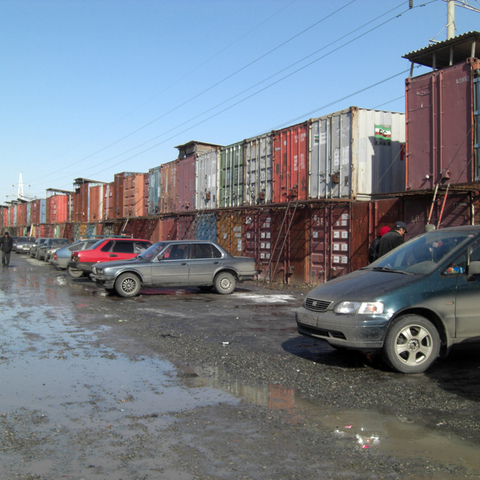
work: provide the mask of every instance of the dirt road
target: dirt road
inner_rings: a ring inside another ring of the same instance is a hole
[[[73,279],[39,261],[12,254],[12,266],[0,272],[0,464],[0,480],[21,479],[271,479],[410,478],[423,479],[480,478],[480,359],[478,347],[457,349],[447,359],[438,361],[428,373],[406,377],[390,371],[380,360],[355,353],[336,351],[324,343],[298,336],[293,313],[309,290],[271,290],[255,284],[240,285],[234,295],[224,296],[191,290],[168,289],[144,292],[140,297],[128,300],[106,294],[87,279]]]

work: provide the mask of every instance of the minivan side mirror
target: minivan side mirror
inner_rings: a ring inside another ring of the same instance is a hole
[[[480,261],[474,261],[469,264],[468,269],[468,278],[466,278],[470,281],[474,281],[475,280],[474,276],[476,275],[480,275]]]

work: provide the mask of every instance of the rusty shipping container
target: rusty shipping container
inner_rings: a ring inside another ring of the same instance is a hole
[[[156,215],[160,213],[161,184],[160,166],[158,166],[149,170],[148,210],[148,215]]]
[[[104,185],[91,185],[88,190],[89,194],[89,202],[88,200],[89,209],[88,222],[95,222],[103,220],[103,207],[104,189]]]
[[[308,121],[303,123],[288,127],[278,131],[273,132],[272,139],[273,157],[272,155],[273,173],[273,194],[272,203],[287,202],[293,200],[306,200],[308,196]]]
[[[195,239],[196,229],[196,215],[178,215],[178,234],[177,236],[179,240],[190,240]]]
[[[161,181],[160,213],[175,213],[177,204],[177,183],[178,159],[170,162],[162,164],[160,168]]]
[[[317,118],[311,121],[309,132],[309,198],[314,199],[370,199],[372,194],[400,192],[405,190],[405,164],[403,152],[405,141],[405,114],[399,113],[350,107],[351,108]]]
[[[416,77],[406,79],[406,142],[407,190],[433,189],[437,185],[464,183],[476,181],[479,176],[478,153],[479,132],[478,121],[479,84],[475,79],[480,66],[478,59],[468,59],[466,62],[447,67]]]
[[[223,147],[220,152],[220,161],[218,175],[218,208],[229,207],[235,207],[242,206],[244,202],[244,141]]]
[[[114,189],[115,187],[114,182],[104,184],[103,193],[102,216],[104,220],[114,220]]]
[[[213,149],[208,151],[198,154],[196,161],[196,176],[195,209],[200,210],[213,209],[217,208],[218,188],[218,180],[217,176],[218,172],[219,156],[219,149]]]
[[[245,205],[260,205],[272,203],[272,134],[268,133],[257,137],[245,140],[245,186],[244,201]]]
[[[182,212],[194,210],[195,198],[195,182],[196,154],[193,154],[178,160],[177,181],[177,197],[176,212]]]
[[[17,212],[16,225],[19,226],[26,226],[27,224],[27,203],[19,203],[17,206]]]
[[[217,243],[234,256],[242,256],[244,247],[244,215],[240,212],[230,213],[232,212],[220,212],[217,217],[218,232],[217,233]]]
[[[148,183],[149,177],[148,173],[142,173],[136,175],[135,179],[134,200],[135,198],[134,211],[134,217],[144,217],[148,216]]]

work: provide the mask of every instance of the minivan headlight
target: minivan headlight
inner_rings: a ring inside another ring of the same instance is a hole
[[[345,301],[338,304],[334,309],[335,313],[346,314],[383,314],[384,310],[384,302],[353,302]]]

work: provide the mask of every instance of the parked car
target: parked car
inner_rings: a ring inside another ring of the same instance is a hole
[[[59,269],[66,269],[68,266],[68,264],[71,260],[71,256],[72,252],[77,251],[83,250],[90,247],[97,242],[97,238],[93,240],[78,240],[68,246],[58,249],[54,252],[53,256],[50,261],[53,266]]]
[[[38,249],[47,239],[46,237],[40,237],[35,240],[35,243],[32,244],[29,253],[30,257],[35,258],[36,258],[37,251]]]
[[[78,278],[85,274],[90,274],[92,271],[92,265],[99,262],[133,258],[144,251],[152,245],[150,241],[142,239],[120,238],[105,238],[98,241],[88,249],[72,252],[72,257],[67,267],[67,271],[73,278]]]
[[[53,253],[57,249],[68,245],[72,242],[65,238],[48,238],[37,250],[36,254],[36,258],[41,260],[48,261],[49,259],[49,255]]]
[[[423,372],[440,356],[444,356],[454,344],[480,341],[480,226],[466,226],[442,229],[421,235],[396,248],[368,266],[314,288],[307,296],[302,307],[297,310],[296,317],[298,332],[304,335],[325,340],[334,346],[373,352],[382,352],[387,362],[396,370],[403,373]]]
[[[195,241],[167,241],[155,243],[147,250],[131,260],[100,263],[93,266],[91,278],[110,292],[116,291],[121,297],[132,297],[137,296],[141,288],[156,287],[181,287],[192,286],[199,287],[203,290],[210,290],[215,289],[218,294],[230,294],[235,290],[237,282],[253,280],[258,273],[253,258],[245,257],[234,257],[217,244],[209,241]]]
[[[17,253],[27,253],[29,252],[31,247],[35,241],[35,237],[18,237],[16,241],[13,246],[13,250]]]

